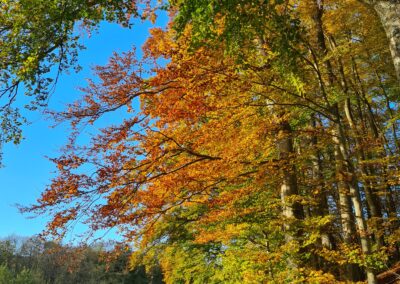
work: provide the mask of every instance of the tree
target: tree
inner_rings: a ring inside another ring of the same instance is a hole
[[[44,192],[38,202],[25,211],[40,213],[48,211],[54,216],[48,227],[48,234],[63,237],[71,222],[82,220],[94,231],[117,227],[125,239],[125,246],[135,246],[131,265],[145,264],[147,270],[160,265],[167,283],[276,282],[331,282],[344,280],[376,282],[376,274],[398,260],[399,209],[398,178],[398,99],[395,93],[397,82],[379,18],[358,1],[320,1],[309,0],[293,5],[287,2],[220,1],[214,2],[172,1],[171,11],[177,15],[166,30],[154,29],[144,47],[145,59],[137,60],[134,51],[112,57],[107,65],[95,69],[98,81],[90,81],[81,100],[69,106],[68,112],[54,114],[56,120],[70,122],[73,128],[70,142],[61,156],[53,160],[58,168],[58,175]],[[104,128],[86,145],[77,144],[78,129],[86,123],[95,123],[101,117],[116,110],[127,111],[129,117],[120,124]],[[141,110],[134,110],[131,105],[140,99]],[[204,16],[209,27],[202,28]],[[249,13],[268,17],[248,17]],[[166,66],[157,63],[167,58]]]
[[[79,43],[80,34],[75,31],[80,28],[89,32],[95,31],[101,21],[105,20],[120,23],[124,26],[130,26],[130,17],[146,17],[151,14],[149,1],[110,1],[106,0],[86,1],[76,0],[72,1],[50,0],[22,0],[14,1],[5,0],[0,3],[0,102],[1,124],[0,143],[9,142],[19,143],[22,136],[20,127],[24,120],[21,116],[19,109],[14,106],[15,101],[21,92],[34,98],[26,108],[33,109],[46,105],[50,95],[54,90],[60,73],[71,68],[79,69],[77,62],[79,50],[84,47]]]
[[[389,42],[389,46],[394,65],[396,72],[397,78],[400,82],[400,25],[399,21],[400,17],[400,2],[395,0],[396,1],[387,1],[365,0],[359,0],[373,8],[379,16],[383,26],[386,32],[387,38]]]

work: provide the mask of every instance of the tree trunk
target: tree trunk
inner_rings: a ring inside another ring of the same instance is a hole
[[[339,194],[341,203],[343,198],[343,209],[341,204],[341,211],[342,223],[345,240],[351,237],[347,235],[349,232],[348,224],[349,212],[345,212],[349,209],[348,201],[349,195],[354,209],[354,214],[360,239],[362,252],[368,256],[371,252],[370,240],[367,234],[367,227],[364,219],[360,195],[358,184],[353,167],[347,155],[348,150],[347,150],[343,128],[339,119],[334,133],[335,151],[335,157],[337,165],[338,180],[339,186]],[[377,280],[374,271],[367,267],[366,270],[368,284],[376,284]],[[344,208],[346,211],[342,212]]]
[[[358,186],[354,170],[347,154],[346,140],[339,112],[339,106],[336,104],[333,108],[337,120],[333,129],[333,134],[335,154],[336,174],[338,181],[339,201],[343,235],[345,243],[350,243],[354,232],[351,222],[352,213],[351,202],[354,207],[354,214],[360,238],[362,251],[366,255],[370,254],[371,250],[369,242],[369,238],[366,234],[366,224],[363,216],[361,200]],[[320,52],[325,55],[328,53],[325,41],[325,37],[323,27],[322,18],[324,10],[322,2],[317,0],[313,1],[314,10],[312,16],[317,32],[317,40]],[[325,63],[328,73],[328,84],[333,85],[335,78],[330,61],[326,59]],[[374,273],[370,268],[366,268],[367,280],[369,284],[373,284],[377,283],[376,277]],[[347,275],[352,281],[356,278],[352,265],[347,265]],[[348,86],[343,85],[345,93]]]
[[[286,242],[291,242],[294,240],[294,236],[299,233],[294,232],[296,229],[291,225],[293,221],[305,218],[304,217],[304,213],[301,204],[297,201],[292,200],[298,193],[297,180],[295,168],[290,162],[294,150],[293,145],[292,129],[287,121],[283,121],[280,126],[280,129],[278,135],[279,139],[277,144],[280,156],[280,160],[282,161],[283,176],[280,191],[282,206],[282,214],[286,221],[287,222],[284,228],[286,232],[285,235]],[[288,265],[292,268],[298,267],[293,259],[288,259]]]
[[[324,177],[322,173],[322,165],[320,155],[320,151],[316,150],[316,152],[311,155],[312,165],[312,171],[313,179],[318,183],[321,190],[319,194],[318,203],[316,210],[317,212],[317,216],[324,216],[329,215],[329,211],[328,207],[326,187],[324,180]],[[328,249],[332,249],[333,247],[331,236],[325,232],[321,232],[321,245]],[[311,148],[317,149],[318,145],[318,138],[314,135],[311,139]],[[316,121],[313,115],[311,122],[311,126],[314,130],[316,127]]]
[[[283,215],[288,218],[293,218],[300,219],[304,217],[303,209],[299,202],[287,202],[287,199],[294,195],[298,195],[297,180],[295,169],[294,165],[290,165],[290,159],[294,151],[293,147],[293,143],[292,130],[288,122],[284,121],[281,125],[281,128],[278,135],[280,138],[278,145],[280,154],[280,158],[284,163],[285,168],[284,170],[283,179],[281,187],[281,196],[283,204]]]
[[[389,42],[389,46],[393,61],[396,73],[397,78],[400,83],[400,0],[387,0],[385,1],[369,1],[369,4],[372,4],[379,17],[384,28]]]
[[[349,196],[350,196],[349,189],[346,182],[345,172],[345,161],[341,153],[340,144],[338,136],[339,130],[335,129],[333,132],[334,138],[334,150],[335,162],[337,185],[338,189],[339,203],[339,208],[343,240],[345,244],[351,244],[355,235],[355,231],[352,225],[352,209]],[[346,270],[345,275],[347,280],[354,282],[359,280],[359,267],[353,264],[348,264],[345,266]]]
[[[352,111],[351,109],[350,98],[347,98],[344,105],[346,118],[353,133],[357,151],[358,159],[362,162],[366,160],[365,154],[362,145],[361,136],[357,128],[353,119]],[[367,202],[371,216],[377,218],[381,218],[382,216],[381,211],[381,207],[379,197],[376,195],[371,182],[366,182],[365,187],[365,193]],[[365,165],[361,164],[359,167],[361,172],[364,176],[368,176],[369,174],[367,170]]]

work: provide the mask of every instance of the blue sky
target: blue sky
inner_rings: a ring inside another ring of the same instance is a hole
[[[55,167],[45,156],[56,157],[64,144],[68,133],[67,124],[52,128],[53,122],[49,120],[39,112],[24,112],[31,123],[23,127],[24,140],[18,145],[8,144],[3,146],[3,162],[5,167],[0,169],[0,215],[1,219],[0,226],[0,237],[12,235],[30,236],[41,232],[45,226],[45,218],[28,219],[19,213],[15,205],[17,203],[26,205],[32,203],[39,197],[41,192],[49,182],[55,171]],[[49,109],[56,109],[61,110],[68,103],[79,97],[77,87],[86,85],[86,78],[92,77],[91,67],[106,64],[113,51],[120,52],[130,50],[132,46],[136,46],[139,52],[141,47],[148,35],[149,29],[152,25],[148,22],[135,21],[132,29],[126,29],[116,24],[102,23],[99,30],[88,38],[87,35],[82,41],[87,48],[79,54],[79,62],[83,69],[77,74],[64,74],[60,77],[56,90],[49,103]],[[163,26],[166,22],[166,16],[158,18],[156,26]]]

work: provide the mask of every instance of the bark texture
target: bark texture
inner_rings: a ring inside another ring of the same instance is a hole
[[[400,0],[391,0],[387,1],[376,1],[370,2],[379,16],[382,24],[385,30],[387,37],[389,41],[389,46],[393,61],[396,73],[397,78],[400,83]]]

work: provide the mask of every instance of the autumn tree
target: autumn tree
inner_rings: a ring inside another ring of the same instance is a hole
[[[18,144],[22,136],[20,125],[26,122],[20,112],[21,107],[17,108],[15,102],[18,96],[25,95],[32,97],[31,102],[25,108],[34,109],[46,106],[50,94],[53,92],[59,76],[62,72],[71,70],[76,73],[79,69],[78,53],[84,47],[79,40],[82,34],[94,32],[102,21],[117,22],[126,27],[131,26],[130,17],[154,17],[153,11],[154,7],[150,8],[149,1],[110,1],[106,0],[86,1],[76,0],[72,1],[50,0],[1,0],[0,5],[0,109],[1,118],[0,143],[12,142]]]
[[[138,59],[133,51],[113,56],[107,65],[95,69],[98,80],[89,81],[81,100],[69,106],[67,111],[53,114],[57,121],[69,121],[73,129],[69,143],[60,157],[53,159],[58,168],[58,173],[36,204],[24,210],[39,213],[49,212],[54,218],[48,225],[48,234],[63,237],[72,222],[79,220],[87,224],[90,232],[118,228],[125,240],[125,246],[134,246],[136,250],[132,257],[132,265],[145,264],[147,269],[161,265],[166,283],[261,283],[292,282],[331,283],[342,281],[377,283],[376,275],[398,261],[399,172],[398,103],[396,73],[379,16],[358,0],[330,1],[305,0],[294,3],[282,1],[223,1],[215,2],[171,1],[171,25],[165,29],[153,29],[144,48],[144,59]],[[126,112],[128,117],[119,124],[103,128],[85,146],[78,143],[79,129],[87,123],[96,124],[97,120],[116,112]],[[134,107],[139,101],[140,109]]]
[[[386,32],[387,39],[389,42],[389,46],[391,54],[396,71],[397,78],[400,82],[400,25],[399,21],[400,15],[400,5],[399,1],[387,1],[365,0],[359,0],[374,9],[378,15]]]

